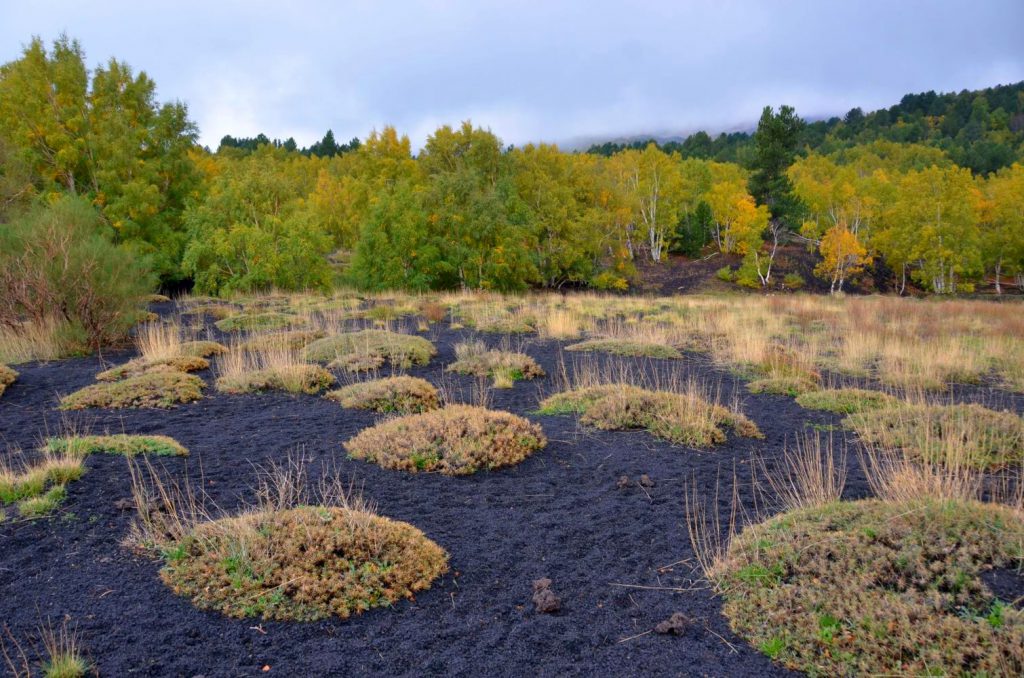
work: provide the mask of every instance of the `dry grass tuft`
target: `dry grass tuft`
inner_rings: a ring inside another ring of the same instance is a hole
[[[326,397],[340,403],[343,407],[374,410],[378,412],[406,414],[421,413],[439,407],[439,397],[437,389],[429,382],[423,379],[406,376],[397,376],[354,383],[328,393]]]
[[[234,394],[250,393],[274,390],[315,395],[335,384],[337,380],[332,373],[322,367],[308,363],[299,357],[297,352],[282,346],[255,353],[236,350],[218,360],[216,387],[219,391]]]
[[[547,441],[540,426],[516,415],[469,405],[450,405],[438,410],[397,418],[364,430],[344,444],[350,457],[376,463],[386,468],[410,471],[439,472],[448,475],[463,475],[517,464],[546,445]]]
[[[60,399],[60,410],[73,410],[89,408],[170,408],[180,403],[189,403],[202,398],[203,380],[193,375],[172,371],[156,371],[133,376],[120,381],[91,385]]]
[[[16,371],[6,365],[0,364],[0,394],[2,396],[7,387],[15,381],[19,375]]]
[[[25,322],[15,327],[0,325],[0,363],[17,364],[35,361],[49,361],[86,351],[80,341],[76,341],[65,323],[55,319],[47,319],[39,322]]]
[[[333,367],[340,367],[352,372],[376,369],[388,361],[394,367],[406,369],[414,365],[426,365],[437,352],[432,343],[421,337],[377,329],[367,329],[359,331],[330,336],[313,342],[306,346],[303,353],[304,358],[312,362],[327,363]]]
[[[496,387],[509,388],[518,380],[528,380],[545,376],[545,372],[533,358],[524,353],[500,350],[488,350],[485,343],[481,341],[470,341],[456,344],[455,351],[457,360],[448,366],[449,370],[462,374],[492,378]]]
[[[137,435],[116,434],[112,435],[75,435],[63,437],[52,437],[47,439],[42,448],[45,453],[57,455],[68,455],[82,457],[97,453],[117,454],[130,457],[142,454],[149,454],[161,456],[187,456],[189,453],[187,449],[171,437],[159,435]]]

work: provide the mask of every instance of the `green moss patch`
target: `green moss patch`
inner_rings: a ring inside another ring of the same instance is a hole
[[[634,357],[645,357],[663,359],[682,359],[682,355],[678,350],[671,346],[655,343],[607,339],[592,339],[573,344],[566,347],[566,351],[593,352],[602,352],[614,355]]]
[[[404,414],[418,413],[436,409],[439,405],[438,391],[431,383],[423,379],[407,376],[396,376],[382,379],[354,383],[328,393],[326,397],[336,401],[346,408],[366,409],[388,413],[392,412]]]
[[[892,407],[899,403],[898,399],[881,391],[862,389],[850,388],[848,389],[830,389],[808,392],[798,395],[796,402],[801,406],[808,409],[821,410],[843,414],[851,414]]]
[[[344,618],[378,607],[388,607],[429,587],[435,579],[447,570],[447,553],[412,525],[351,509],[307,506],[288,510],[261,512],[199,524],[186,538],[164,550],[166,563],[159,576],[178,594],[188,597],[199,609],[214,610],[232,617],[261,617],[267,619],[309,621],[334,616]]]
[[[292,393],[318,394],[336,383],[336,378],[331,372],[317,365],[299,364],[285,367],[254,370],[235,375],[222,376],[216,380],[216,387],[219,391],[233,394],[252,393],[270,391],[284,391]]]
[[[216,322],[215,326],[222,331],[229,332],[272,330],[305,325],[307,321],[299,316],[277,312],[270,311],[259,313],[247,313],[232,315]]]
[[[386,468],[415,472],[434,471],[449,475],[461,475],[517,464],[546,445],[547,441],[540,426],[514,414],[466,405],[452,405],[438,410],[396,418],[364,430],[344,444],[350,457],[376,463]]]
[[[789,668],[817,675],[1018,675],[1024,667],[1024,613],[992,594],[979,575],[992,567],[1017,568],[1024,566],[1024,523],[1019,513],[1008,508],[974,503],[939,503],[891,504],[869,499],[795,511],[745,529],[731,544],[718,572],[725,602],[723,610],[733,629],[750,643]]]
[[[85,456],[98,453],[116,454],[131,457],[141,454],[148,454],[162,456],[187,456],[189,451],[171,437],[158,435],[137,435],[115,434],[113,435],[91,435],[48,438],[43,447],[43,451],[55,454],[67,454],[77,456]]]
[[[178,404],[191,402],[201,399],[204,382],[199,377],[175,371],[153,371],[114,382],[91,385],[64,397],[60,400],[60,409],[71,410],[90,408],[171,408]]]
[[[579,414],[581,422],[603,430],[646,430],[656,436],[677,444],[700,447],[723,443],[726,439],[726,427],[745,437],[763,437],[755,423],[743,415],[708,401],[696,394],[646,390],[629,384],[608,384],[569,391],[553,395],[541,402],[539,414]]]
[[[367,329],[323,338],[313,342],[306,346],[303,353],[305,359],[313,362],[328,363],[333,367],[339,367],[353,372],[374,369],[383,365],[386,360],[392,365],[403,369],[416,365],[426,365],[437,352],[432,343],[421,337],[376,329]]]
[[[820,387],[814,379],[799,377],[778,377],[760,379],[747,383],[747,389],[754,394],[769,394],[795,396],[815,391]]]

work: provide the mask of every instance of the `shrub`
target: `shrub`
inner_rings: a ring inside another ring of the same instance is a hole
[[[187,536],[165,550],[166,565],[159,575],[177,594],[189,597],[199,609],[214,610],[233,617],[261,617],[267,619],[310,621],[335,615],[344,618],[381,606],[390,606],[429,587],[433,580],[447,571],[447,553],[412,525],[350,508],[303,506],[286,510],[264,511],[197,524]]]
[[[816,391],[819,387],[816,381],[808,378],[798,377],[779,377],[760,379],[748,383],[747,387],[750,392],[756,394],[770,394],[794,396]]]
[[[199,371],[209,368],[209,363],[205,358],[190,356],[183,356],[179,357],[150,360],[143,358],[137,358],[126,363],[101,372],[96,375],[96,379],[100,381],[116,381],[150,372],[165,371],[190,372]]]
[[[576,413],[581,415],[580,421],[603,430],[621,430],[644,429],[656,436],[677,444],[701,447],[725,442],[726,436],[721,427],[726,427],[745,437],[763,437],[756,424],[743,415],[706,400],[694,384],[685,393],[647,390],[630,384],[605,384],[567,391],[553,395],[540,403],[540,414],[557,414]]]
[[[891,407],[897,405],[899,401],[889,394],[879,391],[851,388],[849,389],[829,389],[806,392],[798,395],[796,402],[801,406],[808,409],[821,410],[844,414],[850,414]]]
[[[325,332],[318,330],[294,330],[255,336],[240,344],[239,348],[245,351],[256,352],[282,348],[289,350],[296,351],[303,348],[310,343],[325,336]]]
[[[229,316],[216,322],[215,326],[223,332],[255,331],[281,329],[281,328],[305,325],[306,321],[299,316],[277,312],[269,311],[261,313],[244,313]]]
[[[186,456],[190,453],[186,448],[172,438],[160,435],[137,435],[116,434],[112,435],[90,435],[47,438],[43,448],[44,452],[51,454],[76,456],[81,457],[97,453],[117,454],[130,457],[142,454],[151,454],[161,456]]]
[[[510,388],[515,381],[545,376],[545,372],[532,357],[522,353],[494,350],[488,350],[482,341],[456,343],[455,349],[457,360],[447,368],[461,374],[466,374],[482,377],[493,377],[496,386],[505,385]]]
[[[976,404],[951,405],[903,405],[896,407],[864,411],[849,415],[842,423],[855,431],[864,443],[890,449],[899,449],[908,454],[934,463],[954,463],[976,468],[991,468],[1021,461],[1024,457],[1024,419],[1010,412],[997,412]]]
[[[380,412],[394,412],[404,414],[418,413],[438,408],[439,404],[438,391],[431,383],[423,379],[406,376],[397,376],[387,378],[355,383],[330,392],[326,396],[347,408],[368,409]]]
[[[27,320],[34,327],[51,326],[61,337],[56,341],[67,352],[73,352],[77,343],[95,349],[123,339],[145,310],[146,298],[156,284],[147,259],[136,257],[130,249],[113,244],[110,231],[97,212],[85,199],[65,196],[50,204],[39,204],[0,229],[0,325],[17,333]]]
[[[174,371],[157,371],[146,373],[119,381],[92,385],[61,398],[60,409],[71,410],[90,408],[170,408],[179,403],[186,403],[198,400],[202,397],[203,380],[195,376]]]
[[[397,418],[364,430],[344,444],[350,457],[376,463],[386,468],[414,472],[435,471],[448,475],[462,475],[516,464],[546,445],[546,439],[539,425],[507,412],[493,411],[480,407],[464,405],[452,405],[441,409]]]
[[[684,356],[676,349],[667,345],[650,342],[610,339],[593,339],[566,346],[566,351],[597,352],[604,352],[621,356],[644,357],[664,359],[679,359]]]
[[[0,363],[0,395],[2,395],[6,389],[6,387],[13,383],[19,375],[16,371]]]
[[[803,277],[796,273],[792,272],[786,274],[783,278],[783,286],[787,289],[795,291],[801,289],[805,286],[806,282]]]
[[[280,367],[271,367],[222,376],[216,380],[216,388],[224,393],[236,394],[260,392],[274,390],[280,390],[293,393],[304,393],[314,395],[333,385],[337,381],[332,373],[320,366],[302,363]]]
[[[1024,541],[1024,524],[1018,511],[990,504],[934,501],[895,503],[870,500],[834,503],[790,512],[745,529],[732,543],[716,571],[725,600],[723,611],[734,631],[791,669],[824,675],[1009,675],[1024,671],[1024,614],[996,597],[979,575],[990,568],[1018,569],[1023,564],[1021,546]]]
[[[724,282],[733,282],[734,278],[733,270],[728,265],[721,268],[716,271],[715,276],[720,280]]]
[[[315,362],[328,362],[333,366],[342,367],[350,371],[362,371],[378,367],[388,360],[392,365],[403,369],[415,365],[426,365],[437,352],[433,344],[424,338],[377,329],[368,329],[319,339],[306,346],[303,353],[305,359]]]

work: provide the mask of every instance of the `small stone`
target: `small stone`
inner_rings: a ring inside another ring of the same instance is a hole
[[[631,485],[631,481],[627,475],[622,475],[618,480],[616,486],[619,489],[623,489],[628,487]]]
[[[651,488],[655,486],[655,482],[648,474],[643,474],[640,478],[639,483],[642,487],[647,488]]]
[[[671,615],[671,617],[659,623],[655,626],[654,631],[659,634],[683,635],[689,623],[688,618],[683,613],[677,612]]]
[[[550,588],[552,581],[548,578],[541,578],[533,582],[533,595],[532,600],[535,606],[536,611],[542,613],[553,613],[559,611],[561,607],[561,603],[560,599]]]

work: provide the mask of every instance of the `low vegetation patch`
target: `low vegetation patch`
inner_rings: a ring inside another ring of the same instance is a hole
[[[277,312],[269,311],[267,312],[246,314],[246,313],[228,316],[216,322],[215,326],[222,331],[229,332],[273,330],[304,325],[306,321],[299,316]]]
[[[864,411],[848,416],[843,423],[854,430],[863,442],[889,449],[899,449],[906,453],[933,463],[943,463],[976,468],[995,468],[1024,459],[1024,419],[1009,411],[997,412],[976,404],[958,404],[954,405],[902,405],[897,407]]]
[[[312,362],[327,363],[333,367],[340,367],[353,372],[371,370],[382,366],[386,360],[393,366],[404,369],[416,365],[426,365],[437,352],[432,343],[421,337],[376,329],[368,329],[323,338],[313,342],[305,347],[303,356]]]
[[[992,567],[1014,569],[1024,566],[1024,523],[1019,512],[992,504],[929,501],[898,504],[869,500],[837,503],[793,511],[748,528],[735,539],[715,571],[725,599],[723,610],[734,630],[766,654],[789,668],[815,675],[1019,675],[1024,669],[1024,613],[1009,601],[999,600],[979,577]]]
[[[0,364],[0,395],[2,395],[8,386],[13,383],[19,375],[16,371],[6,365]]]
[[[796,396],[817,391],[819,386],[817,381],[806,377],[780,377],[759,379],[748,383],[747,387],[750,392],[756,394],[768,394]]]
[[[193,356],[182,356],[178,357],[149,360],[143,358],[138,358],[96,374],[96,379],[100,381],[115,381],[152,372],[164,371],[191,372],[199,371],[209,368],[209,363],[205,358]]]
[[[296,351],[303,348],[310,343],[325,336],[325,332],[321,330],[293,330],[255,336],[240,344],[239,349],[254,352],[278,349],[283,348],[287,350]]]
[[[291,365],[270,367],[221,376],[216,381],[216,388],[220,391],[232,394],[252,393],[277,390],[295,393],[317,394],[335,384],[336,378],[332,373],[318,365],[297,363]]]
[[[218,342],[207,340],[183,341],[179,348],[181,356],[189,356],[193,357],[206,358],[228,352],[228,348],[222,344]]]
[[[621,356],[658,358],[663,359],[679,359],[683,356],[678,350],[671,346],[649,342],[613,339],[591,339],[567,346],[566,351],[597,352],[603,352]]]
[[[148,454],[162,456],[187,456],[189,453],[187,449],[171,437],[159,435],[137,435],[115,434],[113,435],[86,435],[48,438],[43,447],[44,452],[57,455],[67,455],[83,457],[92,454],[101,453],[116,454],[131,457],[141,454]]]
[[[350,457],[376,463],[386,468],[413,472],[434,471],[449,475],[463,475],[517,464],[546,445],[546,439],[540,426],[514,414],[466,405],[452,405],[438,410],[397,418],[366,429],[344,444]]]
[[[407,376],[397,376],[355,383],[330,392],[325,396],[336,401],[346,408],[366,409],[388,413],[392,412],[404,414],[418,413],[436,409],[439,405],[438,391],[431,383],[423,379]]]
[[[488,350],[485,344],[480,341],[458,343],[455,347],[457,361],[449,365],[448,369],[461,374],[466,374],[482,377],[491,377],[496,387],[511,387],[515,381],[545,376],[545,372],[533,358],[523,353],[498,350]]]
[[[898,399],[884,392],[865,389],[847,388],[849,389],[827,389],[802,393],[797,396],[796,401],[800,406],[808,409],[821,410],[843,414],[850,414],[894,407],[899,403]]]
[[[154,371],[113,382],[92,385],[61,398],[60,409],[71,410],[90,408],[171,408],[178,404],[191,402],[201,399],[204,382],[199,377],[175,371]]]
[[[17,504],[19,513],[22,517],[29,518],[41,517],[54,511],[66,497],[65,484],[79,479],[86,471],[81,457],[65,454],[45,454],[39,462],[17,469],[7,463],[0,463],[0,505]]]
[[[556,394],[542,401],[539,412],[543,414],[579,414],[581,422],[603,430],[625,430],[644,429],[656,436],[677,444],[701,447],[726,442],[725,427],[744,437],[763,437],[756,424],[745,416],[708,400],[695,385],[690,385],[686,392],[654,391],[623,383],[585,387]]]

